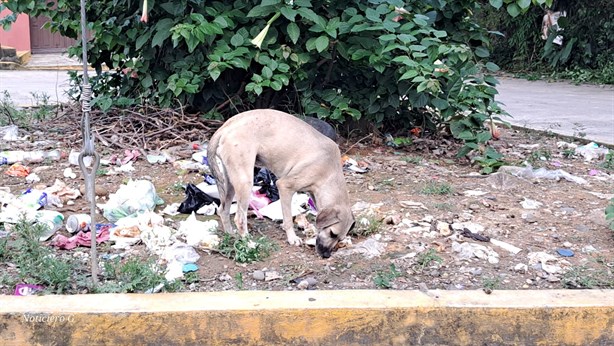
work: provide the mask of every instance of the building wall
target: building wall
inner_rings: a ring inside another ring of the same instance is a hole
[[[0,45],[13,47],[18,51],[31,51],[31,44],[29,22],[29,17],[25,14],[20,14],[17,18],[16,22],[12,24],[11,28],[5,31],[0,26]],[[12,13],[6,9],[0,12],[0,17],[4,17]]]

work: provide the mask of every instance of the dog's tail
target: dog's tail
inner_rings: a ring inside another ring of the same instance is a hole
[[[226,195],[227,191],[226,191],[228,184],[229,179],[223,162],[219,158],[217,153],[219,145],[220,138],[216,132],[211,138],[208,144],[207,149],[207,154],[208,164],[211,170],[212,174],[216,180],[217,187],[220,194],[220,198]]]

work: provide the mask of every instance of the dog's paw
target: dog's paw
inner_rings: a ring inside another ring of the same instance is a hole
[[[297,246],[301,246],[303,243],[302,239],[295,235],[293,236],[288,236],[288,242],[290,245]]]

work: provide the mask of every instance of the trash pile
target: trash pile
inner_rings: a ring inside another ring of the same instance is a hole
[[[125,174],[134,170],[134,163],[144,159],[152,165],[171,164],[177,170],[202,174],[203,182],[197,185],[189,184],[185,185],[185,200],[181,203],[168,204],[156,211],[164,202],[158,195],[152,182],[148,180],[128,180],[114,192],[102,191],[96,185],[97,213],[101,214],[96,225],[92,225],[90,215],[78,212],[65,212],[86,192],[72,187],[71,181],[79,177],[78,162],[79,152],[73,149],[68,153],[57,149],[47,150],[54,143],[44,143],[45,150],[0,150],[0,167],[5,168],[0,174],[21,179],[31,187],[24,190],[12,190],[7,187],[0,188],[0,224],[5,230],[0,236],[9,236],[13,225],[22,220],[36,224],[44,224],[46,230],[39,240],[60,250],[70,250],[80,247],[90,247],[94,234],[98,244],[108,242],[118,251],[127,250],[137,244],[143,244],[150,253],[157,255],[166,267],[166,279],[170,281],[180,279],[184,273],[198,269],[196,263],[200,257],[196,249],[204,251],[215,250],[220,241],[218,234],[219,225],[216,220],[199,221],[195,215],[213,216],[219,204],[219,197],[214,177],[210,173],[206,153],[206,144],[196,143],[188,150],[171,149],[146,153],[140,150],[125,150],[121,153],[115,153],[101,160],[101,172],[106,175]],[[254,168],[254,184],[249,209],[259,218],[283,220],[275,174],[264,168]],[[292,201],[292,214],[302,216],[300,226],[308,237],[308,243],[315,245],[316,229],[306,216],[307,212],[316,215],[315,204],[307,194],[297,192]],[[51,185],[45,184],[37,174],[52,167],[43,165],[56,160],[68,166],[62,173],[63,180],[58,179]],[[343,160],[344,168],[351,172],[363,173],[368,171],[368,167],[346,156]],[[4,140],[22,142],[17,128],[13,126],[2,131]],[[177,226],[173,220],[164,217],[188,214],[185,220],[179,221]],[[103,259],[115,257],[109,254],[102,254]],[[25,147],[28,143],[18,143],[17,147]],[[85,166],[92,165],[86,156]],[[230,213],[237,212],[234,204]]]

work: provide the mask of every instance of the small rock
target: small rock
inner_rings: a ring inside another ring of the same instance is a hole
[[[452,232],[450,224],[446,222],[438,221],[437,220],[436,227],[437,231],[443,236],[447,236],[451,235]]]
[[[586,245],[588,246],[584,246],[581,251],[583,252],[581,253],[592,253],[597,251],[597,250],[594,246],[590,245]]]
[[[525,222],[530,223],[536,223],[537,221],[537,219],[533,213],[529,212],[525,213],[523,213],[522,212],[521,217]]]
[[[543,205],[543,203],[533,200],[525,198],[524,199],[521,203],[520,201],[520,203],[524,209],[537,209]]]
[[[575,225],[575,230],[579,232],[589,232],[590,230],[591,229],[587,226],[583,224],[581,224],[576,226]]]
[[[265,279],[265,274],[264,272],[260,270],[257,270],[252,273],[254,279],[260,281],[264,281]]]
[[[302,280],[297,284],[297,288],[301,290],[310,289],[314,288],[317,284],[317,280],[313,278],[307,278]]]
[[[549,282],[559,282],[560,280],[561,279],[556,276],[551,274],[546,277],[546,280]]]
[[[528,270],[528,266],[526,264],[520,263],[514,266],[514,271],[521,273],[526,273]]]
[[[428,286],[423,282],[421,282],[417,284],[418,288],[420,291],[425,293],[428,292]]]
[[[475,204],[471,204],[467,207],[471,210],[475,210],[473,211],[480,209],[480,208],[479,204],[477,204],[473,203]]]
[[[109,194],[108,190],[101,186],[97,185],[96,184],[95,189],[96,196],[101,196],[99,197],[106,196]],[[86,196],[85,186],[83,185],[79,187],[79,190],[83,196]]]
[[[564,241],[563,246],[567,248],[571,248],[573,245],[573,244],[569,242],[565,242]]]
[[[219,281],[224,282],[232,280],[232,277],[227,273],[222,273],[218,278]]]
[[[386,224],[396,225],[400,223],[402,219],[401,215],[396,214],[394,215],[390,215],[385,217],[383,221]]]

